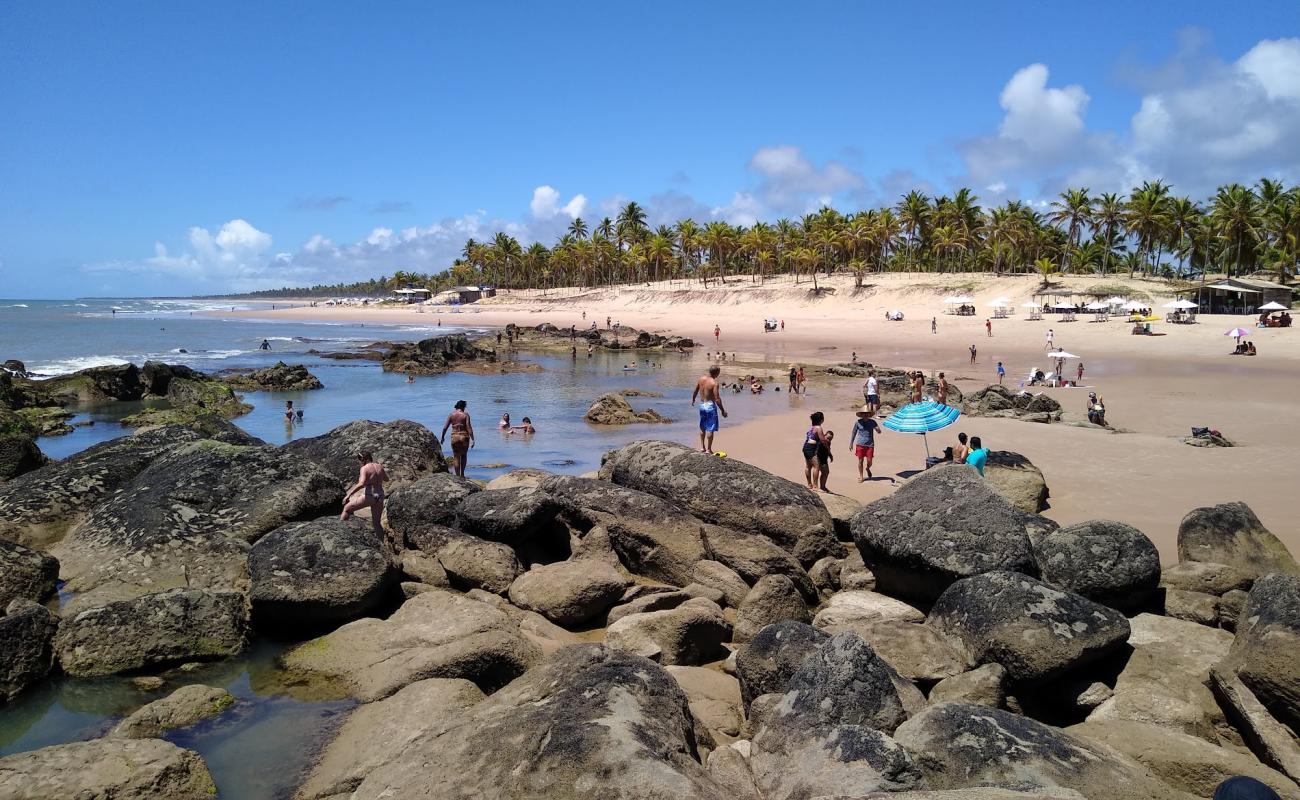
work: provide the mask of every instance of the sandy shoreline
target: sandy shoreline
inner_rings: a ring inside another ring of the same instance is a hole
[[[554,293],[521,293],[455,312],[401,308],[305,307],[220,314],[256,318],[492,327],[509,324],[604,325],[606,315],[625,325],[694,337],[704,343],[693,359],[702,371],[711,352],[720,349],[745,361],[816,364],[846,362],[855,351],[860,359],[887,366],[942,371],[966,392],[996,381],[995,362],[1003,361],[1013,387],[1033,367],[1051,368],[1044,353],[1046,331],[1053,328],[1056,344],[1083,357],[1086,383],[1105,396],[1110,421],[1127,433],[1113,434],[1067,426],[968,417],[929,438],[941,450],[960,430],[983,437],[989,447],[1023,453],[1043,471],[1052,495],[1046,515],[1064,524],[1097,518],[1117,519],[1140,528],[1156,542],[1166,563],[1175,561],[1178,521],[1193,507],[1243,499],[1294,552],[1300,553],[1300,536],[1290,492],[1300,471],[1293,455],[1300,451],[1300,428],[1291,423],[1300,371],[1300,334],[1294,329],[1254,330],[1251,316],[1204,316],[1197,325],[1155,324],[1166,336],[1133,336],[1122,319],[1098,324],[1082,313],[1077,322],[1028,321],[1019,307],[1038,289],[1038,280],[1025,277],[887,275],[855,293],[850,279],[830,283],[834,295],[809,298],[807,281],[796,288],[788,279],[761,286],[742,283],[706,290],[678,286]],[[886,433],[879,442],[874,481],[860,484],[846,444],[854,403],[861,403],[859,380],[837,379],[813,381],[807,396],[766,393],[764,416],[735,427],[724,426],[716,445],[730,455],[796,481],[804,480],[799,450],[809,411],[822,410],[846,441],[838,448],[829,487],[864,502],[880,497],[923,463],[924,449],[920,437]],[[1227,449],[1191,448],[1176,439],[1201,425],[1220,429],[1241,446]],[[945,315],[941,298],[956,291],[974,295],[979,313],[974,318]],[[1250,329],[1261,356],[1252,358],[1229,356],[1234,341],[1223,332],[1238,325]],[[993,337],[986,335],[987,302],[1000,295],[1011,299],[1016,315],[993,321]],[[1048,389],[1070,412],[1083,409],[1085,389]],[[1158,282],[1134,281],[1132,290],[1146,293],[1156,309],[1169,299]],[[1066,279],[1063,289],[1082,291],[1100,282],[1095,278]],[[784,332],[763,333],[761,319],[770,316],[785,320]],[[905,322],[885,322],[884,311],[904,310]],[[726,365],[723,373],[745,374],[744,364]],[[970,364],[969,345],[978,347],[976,364]],[[937,318],[938,333],[930,333],[930,319]],[[713,325],[722,329],[715,346]],[[1129,283],[1112,277],[1105,284]]]

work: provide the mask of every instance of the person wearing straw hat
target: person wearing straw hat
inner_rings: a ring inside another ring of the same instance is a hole
[[[876,433],[883,430],[874,419],[874,411],[870,405],[863,405],[856,414],[857,419],[852,430],[851,446],[858,461],[859,482],[863,482],[868,478],[872,478],[871,467],[873,462],[875,445],[874,438]]]

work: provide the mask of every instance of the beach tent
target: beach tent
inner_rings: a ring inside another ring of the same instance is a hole
[[[939,404],[929,400],[904,405],[884,420],[882,425],[891,431],[922,434],[925,443],[927,468],[929,465],[930,454],[926,434],[952,425],[960,416],[959,410],[952,406]]]
[[[1181,310],[1188,310],[1198,308],[1198,304],[1194,302],[1183,299],[1179,299],[1163,305],[1162,307],[1165,308]]]
[[[1279,311],[1288,310],[1288,307],[1281,304],[1275,301],[1270,302],[1258,307],[1257,311]]]

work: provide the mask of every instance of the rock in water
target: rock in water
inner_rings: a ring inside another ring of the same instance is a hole
[[[245,391],[303,391],[320,389],[324,386],[319,379],[310,373],[304,365],[300,364],[291,366],[279,360],[274,366],[225,377],[225,382],[234,389]]]
[[[749,641],[761,630],[769,625],[785,620],[807,623],[811,621],[811,615],[802,597],[790,579],[783,575],[767,575],[760,579],[745,597],[737,611],[733,641],[740,642]]]
[[[54,593],[59,573],[59,561],[47,554],[0,538],[0,607],[7,606],[11,600],[21,598],[41,603]]]
[[[540,613],[548,619],[564,627],[575,627],[602,615],[622,597],[626,582],[612,566],[596,560],[576,560],[536,566],[519,576],[509,587],[509,598],[515,606]]]
[[[62,620],[54,646],[64,671],[78,677],[102,675],[184,662],[228,657],[242,651],[246,643],[248,613],[244,597],[237,593],[179,589],[147,595],[86,610]]]
[[[600,474],[614,483],[653,494],[683,505],[693,516],[718,526],[763,535],[795,555],[805,567],[826,556],[842,557],[845,549],[835,540],[833,522],[821,501],[806,488],[735,459],[717,458],[681,445],[658,441],[638,441],[605,454]]]
[[[141,379],[140,369],[132,364],[122,364],[87,368],[68,375],[58,376],[43,382],[43,387],[57,395],[70,396],[83,403],[95,403],[110,400],[140,400],[144,395],[147,388]]]
[[[1029,537],[1055,530],[1057,523],[1015,508],[985,482],[976,471],[957,464],[929,469],[910,480],[892,495],[867,505],[851,520],[853,535],[865,565],[874,573],[878,590],[892,596],[924,602],[933,601],[955,580],[995,570],[1036,573]]]
[[[974,664],[997,662],[1003,666],[1013,682],[1036,683],[1054,678],[1069,670],[1110,653],[1127,641],[1131,628],[1123,614],[1072,593],[1060,591],[1027,576],[1010,572],[991,572],[957,581],[935,602],[926,621]]]
[[[831,639],[831,635],[803,623],[790,620],[765,627],[749,642],[736,650],[736,669],[741,688],[743,702],[747,708],[756,697],[766,694],[785,692],[790,679],[809,655],[824,643]]]
[[[1041,471],[1021,454],[1009,451],[990,451],[985,469],[985,480],[1018,510],[1035,514],[1046,509],[1049,491]]]
[[[0,484],[41,467],[49,462],[36,443],[32,429],[28,429],[25,425],[15,424],[16,417],[8,414],[0,406]]]
[[[0,758],[0,796],[10,800],[50,800],[57,798],[97,800],[210,800],[216,793],[216,787],[202,758],[196,753],[158,739],[106,738],[60,745]]]
[[[465,334],[454,334],[445,336],[427,339],[414,343],[394,343],[389,351],[382,358],[383,371],[426,375],[434,375],[446,373],[458,365],[468,362],[496,360],[494,353],[475,347]]]
[[[1113,750],[1023,716],[978,705],[943,703],[930,707],[903,723],[893,736],[912,755],[931,789],[955,789],[973,786],[991,786],[1043,792],[1073,790],[1088,800],[1110,800],[1139,797],[1154,800],[1187,800],[1187,796],[1161,782],[1139,764]]]
[[[270,447],[245,447],[201,440],[170,450],[134,478],[123,490],[88,514],[56,549],[69,590],[80,593],[69,604],[75,610],[173,587],[247,590],[247,544],[289,521],[337,512],[342,495],[340,484],[317,464]]]
[[[330,517],[307,522],[293,523],[278,528],[260,539],[249,552],[250,596],[254,623],[260,627],[283,629],[287,627],[317,628],[337,625],[368,614],[384,603],[394,586],[396,576],[376,537],[365,524],[357,521],[346,522]]]
[[[1042,580],[1051,585],[1076,593],[1107,606],[1126,611],[1138,610],[1148,603],[1160,580],[1159,552],[1149,538],[1139,530],[1123,523],[1107,521],[1089,521],[1033,537],[1032,547]]]
[[[584,416],[587,422],[600,425],[623,425],[639,423],[666,423],[673,422],[652,409],[637,413],[624,397],[616,393],[608,393],[595,400]]]
[[[440,735],[421,736],[363,778],[352,793],[355,800],[402,797],[407,800],[533,800],[537,798],[600,798],[604,800],[722,800],[733,797],[731,790],[716,783],[700,763],[687,697],[662,667],[633,654],[596,645],[579,645],[561,649],[513,683],[472,707]]]
[[[1211,562],[1236,567],[1254,576],[1275,572],[1300,576],[1300,566],[1286,547],[1276,536],[1266,529],[1246,503],[1235,502],[1208,507],[1197,508],[1187,514],[1180,524],[1178,535],[1178,549],[1180,560],[1186,562]]]
[[[407,420],[379,423],[367,420],[355,420],[320,436],[293,440],[281,448],[285,451],[318,462],[346,487],[355,484],[359,471],[358,452],[371,452],[376,460],[383,465],[393,485],[413,481],[427,474],[448,471],[438,438],[423,425]]]
[[[1229,657],[1229,663],[1241,679],[1277,718],[1295,728],[1300,727],[1300,576],[1273,574],[1263,576],[1256,580],[1249,594],[1246,606],[1238,622],[1236,634]]]
[[[538,648],[520,635],[519,623],[493,606],[447,591],[432,589],[409,599],[388,619],[363,618],[291,650],[282,657],[285,667],[292,672],[315,673],[341,680],[356,697],[370,701],[387,697],[406,685],[427,678],[464,678],[487,690],[495,690],[522,674],[539,656]]]
[[[456,523],[455,507],[464,499],[481,490],[476,484],[445,472],[427,474],[412,482],[404,484],[393,490],[385,507],[385,514],[388,526],[406,547],[419,549],[432,554],[446,540],[448,527]]]
[[[165,697],[150,703],[138,709],[113,728],[109,736],[137,739],[157,737],[169,731],[189,727],[204,719],[221,714],[235,702],[235,698],[225,689],[198,684],[192,684],[180,688]]]
[[[52,643],[59,625],[59,619],[47,609],[27,600],[17,599],[8,603],[4,614],[0,616],[0,701],[11,700],[28,687],[43,679],[50,671],[53,659]]]

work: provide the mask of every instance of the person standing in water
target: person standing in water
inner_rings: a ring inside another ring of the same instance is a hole
[[[440,436],[440,441],[445,444],[448,428],[452,431],[451,442],[451,447],[453,454],[453,472],[456,476],[464,478],[467,461],[468,450],[475,445],[475,437],[470,416],[466,410],[468,404],[463,400],[459,400],[455,403],[454,410],[449,415]]]
[[[700,430],[700,443],[702,452],[713,454],[713,437],[720,427],[719,414],[724,418],[728,416],[721,399],[717,379],[720,374],[720,367],[715,365],[708,368],[707,374],[699,378],[691,396],[693,406],[699,398]]]
[[[375,461],[371,452],[364,451],[357,454],[357,458],[361,465],[357,482],[346,492],[344,500],[345,504],[339,520],[347,520],[356,512],[363,508],[370,508],[372,525],[377,533],[382,534],[381,521],[385,496],[383,485],[389,478],[383,466]],[[363,491],[362,495],[354,500],[352,496],[359,491]]]

